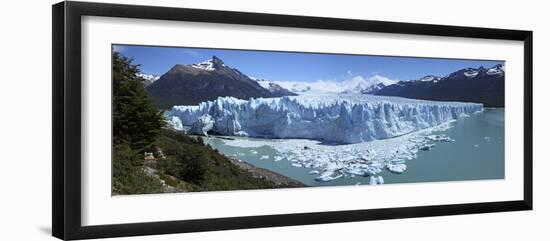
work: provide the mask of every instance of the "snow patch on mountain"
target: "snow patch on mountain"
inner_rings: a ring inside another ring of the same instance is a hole
[[[144,85],[147,86],[153,83],[159,79],[160,77],[161,76],[151,74],[139,73],[138,72],[137,76],[142,78],[145,79]]]
[[[267,80],[266,80],[253,77],[248,76],[250,77],[248,78],[252,78],[250,79],[257,81],[260,86],[266,89],[268,89],[275,83]]]
[[[423,77],[417,81],[424,82],[432,82],[437,83],[440,79],[441,81],[441,77],[436,76],[432,75],[428,75],[428,76]]]
[[[257,78],[253,77],[248,77],[251,78],[253,80],[257,81],[259,85],[265,89],[269,90],[277,87],[278,85],[280,88],[280,85],[279,85],[273,81],[262,79]]]
[[[203,62],[199,63],[191,64],[191,67],[208,71],[213,71],[217,70],[217,66],[218,64],[223,67],[227,67],[226,66],[220,59],[215,56],[212,57],[212,58]]]
[[[482,66],[477,69],[470,68],[463,70],[464,75],[470,78],[471,78],[475,77],[481,73],[483,74],[483,73],[487,75],[504,75],[505,69],[504,71],[504,67],[502,64],[498,64],[488,69],[486,69],[483,67]]]
[[[204,70],[209,71],[214,71],[215,69],[212,60],[208,60],[203,62],[194,64],[190,65],[195,68]]]
[[[479,73],[479,71],[475,70],[467,70],[469,71],[465,71],[464,74],[466,76],[472,78],[478,75]]]
[[[489,75],[503,75],[505,70],[503,65],[499,64],[493,67],[488,69],[486,73]]]
[[[342,94],[327,94],[323,95],[298,96],[274,98],[252,98],[248,100],[242,100],[230,97],[221,97],[213,101],[204,102],[194,106],[175,106],[165,114],[170,121],[177,117],[183,126],[193,126],[190,133],[197,134],[205,134],[210,131],[224,135],[275,138],[300,138],[320,140],[333,143],[358,143],[395,137],[448,122],[483,110],[483,104],[452,102],[441,102],[417,100],[394,97],[387,97],[364,95]]]
[[[247,76],[251,79],[254,80],[263,88],[267,90],[271,93],[277,96],[292,96],[297,95],[293,92],[288,90],[289,89],[284,88],[278,84],[274,81],[262,79],[255,77]]]

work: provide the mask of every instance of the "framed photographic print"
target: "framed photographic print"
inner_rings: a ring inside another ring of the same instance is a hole
[[[532,210],[532,31],[527,31],[283,15],[66,1],[53,5],[53,235],[62,239],[79,239],[328,223],[523,210]]]

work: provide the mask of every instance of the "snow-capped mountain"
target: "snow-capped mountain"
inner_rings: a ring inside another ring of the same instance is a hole
[[[457,101],[482,103],[486,106],[495,107],[504,107],[504,85],[505,69],[503,65],[498,64],[490,68],[478,67],[480,68],[467,68],[456,71],[444,77],[438,77],[430,75],[417,80],[407,81],[401,81],[395,84],[387,86],[375,92],[376,95],[393,96],[397,96],[418,99],[449,101]]]
[[[503,77],[505,73],[504,70],[504,66],[500,64],[498,64],[488,69],[487,69],[482,66],[478,68],[468,68],[457,71],[450,74],[449,77],[455,78],[459,78],[463,76],[470,78],[473,78],[479,75],[482,76],[488,76],[486,75],[492,76],[494,75]]]
[[[394,84],[398,82],[399,81],[389,79],[389,78],[383,76],[377,75],[375,75],[367,79],[365,79],[361,77],[359,78],[357,77],[353,79],[355,85],[353,88],[349,88],[341,92],[344,93],[352,93],[371,94],[385,87],[386,86]]]
[[[191,64],[191,67],[208,71],[213,71],[217,70],[221,68],[227,67],[223,62],[223,61],[215,56],[213,56],[212,59],[202,62],[201,63]]]
[[[191,105],[210,100],[214,100],[222,96],[230,96],[242,99],[247,99],[253,97],[278,97],[283,95],[278,93],[274,93],[269,90],[264,88],[256,81],[251,79],[236,68],[232,68],[224,63],[220,58],[214,56],[210,59],[201,63],[191,64],[176,64],[172,68],[153,83],[146,87],[147,92],[152,96],[159,107],[164,108],[169,108],[174,105]]]
[[[151,74],[139,73],[138,72],[137,76],[142,78],[145,79],[144,84],[145,87],[153,83],[160,78],[160,76]]]
[[[488,69],[486,72],[487,75],[504,75],[505,73],[505,67],[501,64],[499,64],[493,67]]]
[[[295,96],[296,94],[280,86],[280,85],[273,81],[262,79],[257,78],[253,77],[248,77],[258,82],[258,84],[273,94],[279,96]]]

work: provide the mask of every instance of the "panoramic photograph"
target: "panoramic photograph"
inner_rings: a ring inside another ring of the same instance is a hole
[[[485,60],[339,54],[177,47],[112,44],[112,195],[244,190],[281,188],[374,185],[504,179],[505,168],[504,139],[504,113],[505,61]]]

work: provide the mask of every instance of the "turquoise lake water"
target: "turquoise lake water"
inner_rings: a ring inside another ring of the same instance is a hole
[[[453,123],[453,128],[438,132],[446,135],[455,140],[454,142],[437,142],[434,148],[427,151],[419,151],[416,159],[406,161],[407,170],[401,174],[397,174],[384,170],[381,174],[386,184],[393,183],[406,183],[475,180],[504,179],[504,109],[498,108],[493,108],[466,118],[460,119]],[[309,186],[331,186],[365,184],[369,183],[369,177],[358,176],[350,178],[346,177],[326,182],[316,181],[315,178],[319,175],[310,175],[309,173],[312,169],[292,166],[290,161],[283,159],[275,162],[272,157],[277,156],[278,152],[269,146],[253,147],[238,147],[227,145],[218,137],[206,137],[204,141],[228,156],[233,156],[256,166],[268,169],[300,181]],[[234,137],[250,140],[255,140],[254,138]],[[269,141],[285,141],[280,139],[266,140]]]

